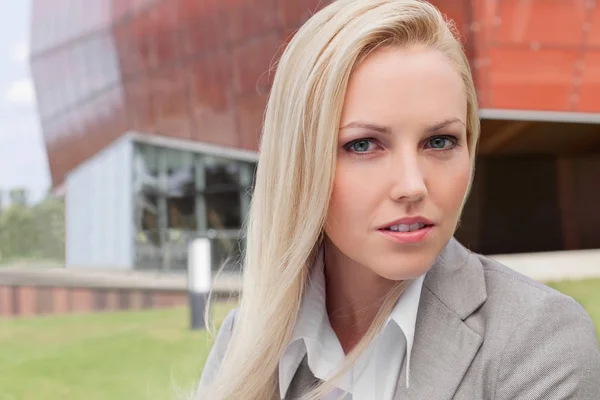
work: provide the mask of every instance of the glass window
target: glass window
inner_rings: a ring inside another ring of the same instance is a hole
[[[194,159],[192,153],[169,149],[165,151],[166,164],[167,186],[167,225],[169,229],[174,229],[186,231],[196,231],[196,220],[195,209],[196,197],[195,176]]]
[[[136,146],[134,154],[133,167],[133,188],[135,208],[135,212],[136,242],[153,246],[160,247],[161,243],[161,239],[159,233],[159,216],[158,203],[160,194],[159,177],[159,149],[153,146],[140,144]]]
[[[136,249],[136,265],[140,268],[154,268],[176,270],[187,268],[187,252],[190,241],[199,236],[209,237],[212,244],[213,268],[217,269],[225,262],[229,268],[238,268],[242,245],[240,233],[249,204],[250,190],[254,175],[255,164],[176,149],[162,148],[146,144],[137,144],[134,154],[133,170],[133,181],[135,204]]]
[[[222,235],[215,238],[210,239],[211,249],[210,247],[211,257],[211,269],[216,272],[222,269],[225,271],[239,271],[243,262],[242,257],[244,246],[244,241],[238,238],[237,235],[233,236]]]
[[[210,156],[205,158],[204,162],[205,174],[205,188],[204,190],[206,206],[206,216],[208,228],[213,229],[239,229],[242,224],[241,204],[239,174],[239,164],[234,161]]]

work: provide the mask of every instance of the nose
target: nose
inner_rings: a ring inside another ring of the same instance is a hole
[[[397,201],[415,202],[423,199],[427,194],[427,188],[423,171],[419,163],[419,158],[418,154],[405,152],[393,157],[393,163],[390,174],[391,175],[390,196],[392,200]]]

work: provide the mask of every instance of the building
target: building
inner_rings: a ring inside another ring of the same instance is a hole
[[[189,237],[208,235],[219,243],[215,265],[244,245],[238,240],[246,208],[260,133],[260,125],[272,75],[269,71],[287,38],[316,10],[330,1],[301,0],[34,0],[31,62],[53,184],[67,192],[67,265],[80,267],[107,266],[124,269],[185,269],[185,246]],[[600,85],[600,6],[588,0],[431,0],[456,23],[463,36],[477,86],[481,109],[482,131],[475,184],[457,237],[473,250],[490,254],[600,248],[600,102],[596,92]]]

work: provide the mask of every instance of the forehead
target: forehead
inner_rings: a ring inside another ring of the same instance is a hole
[[[356,69],[351,75],[345,99],[342,118],[342,123],[354,120],[365,120],[398,128],[413,124],[429,124],[434,120],[454,118],[466,119],[467,105],[465,86],[459,73],[444,54],[439,51],[416,47],[411,48],[381,48],[369,55]]]

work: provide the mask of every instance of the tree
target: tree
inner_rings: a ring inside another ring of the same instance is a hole
[[[29,207],[17,203],[12,205],[4,210],[0,216],[0,252],[3,258],[35,257],[39,247],[38,240],[37,229],[32,211]]]
[[[33,207],[33,214],[37,229],[37,238],[40,248],[40,254],[43,258],[63,261],[65,257],[65,208],[63,200],[48,195],[44,200]]]
[[[60,199],[48,195],[44,200],[32,206],[27,204],[26,191],[10,191],[11,204],[0,213],[0,262],[12,259],[31,259],[64,262],[65,254],[65,215],[64,202]]]

